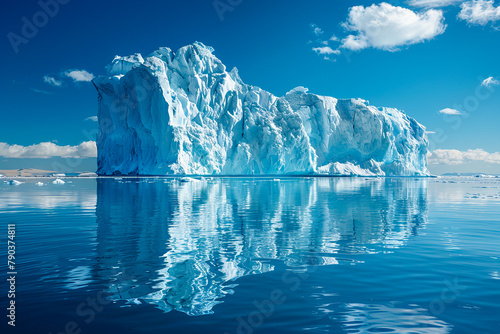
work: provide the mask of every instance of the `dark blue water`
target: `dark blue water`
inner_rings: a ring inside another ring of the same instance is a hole
[[[280,179],[222,178],[183,182],[177,179],[74,179],[58,184],[35,185],[39,180],[27,179],[18,185],[0,184],[1,243],[6,250],[7,224],[16,224],[16,328],[7,327],[7,285],[2,285],[2,332],[42,333],[295,333],[307,331],[313,333],[500,333],[500,179],[442,179],[286,178]],[[7,252],[3,251],[1,274],[6,277]]]

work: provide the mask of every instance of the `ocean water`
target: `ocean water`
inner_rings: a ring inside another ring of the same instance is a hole
[[[16,224],[16,330],[7,325],[7,286],[1,289],[2,333],[267,333],[500,333],[500,180],[480,178],[441,178],[437,179],[389,178],[220,178],[197,180],[166,178],[107,178],[89,179],[67,178],[64,184],[51,184],[52,179],[19,179],[23,184],[13,185],[0,181],[1,244],[7,250],[7,224]],[[0,271],[7,278],[7,252],[3,250]]]

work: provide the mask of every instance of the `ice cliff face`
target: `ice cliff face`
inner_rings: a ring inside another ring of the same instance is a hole
[[[311,94],[304,88],[298,87],[281,97],[242,82],[236,69],[228,72],[220,60],[213,55],[213,49],[200,43],[196,43],[181,48],[175,53],[167,48],[160,48],[145,59],[139,54],[126,57],[116,57],[106,68],[108,74],[93,80],[99,95],[98,175],[223,174],[228,175],[275,174],[374,175],[426,175],[427,138],[424,127],[399,110],[390,108],[377,108],[360,99],[339,99]]]

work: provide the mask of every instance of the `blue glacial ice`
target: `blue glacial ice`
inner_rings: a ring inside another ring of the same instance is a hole
[[[393,108],[378,108],[361,99],[340,99],[312,94],[305,87],[297,87],[280,98],[257,87],[243,83],[236,68],[228,72],[225,66],[213,53],[213,49],[198,42],[181,48],[175,53],[168,48],[161,48],[144,58],[139,54],[123,57],[117,56],[106,68],[107,74],[93,80],[99,96],[98,175],[248,175],[278,174],[357,175],[428,175],[426,158],[428,143],[425,127],[401,111]]]

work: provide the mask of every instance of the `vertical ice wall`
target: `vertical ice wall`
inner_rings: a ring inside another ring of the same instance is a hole
[[[298,87],[281,97],[242,82],[236,69],[228,72],[222,62],[213,55],[213,49],[200,43],[195,43],[181,48],[175,53],[167,48],[161,48],[144,59],[140,54],[124,57],[116,57],[106,68],[107,74],[94,80],[99,96],[98,173],[102,175],[224,174],[231,175],[276,174],[376,175],[426,175],[427,138],[424,127],[401,111],[390,108],[377,108],[360,99],[339,99],[311,94],[304,88]]]

